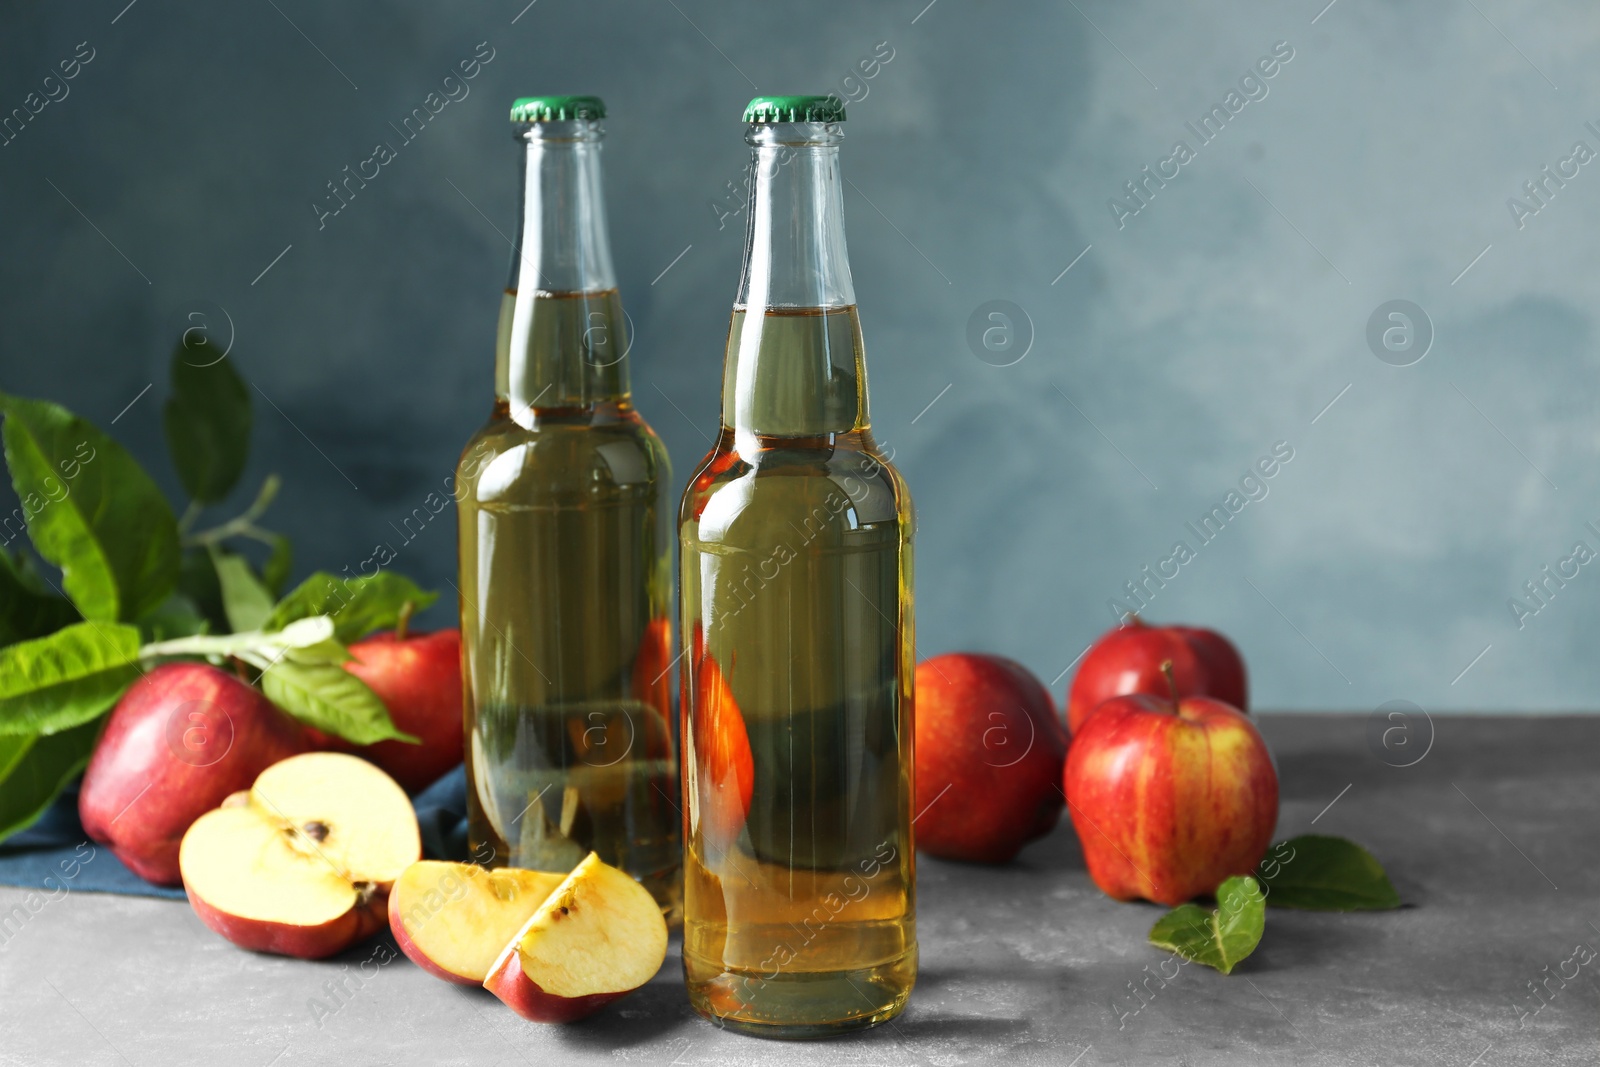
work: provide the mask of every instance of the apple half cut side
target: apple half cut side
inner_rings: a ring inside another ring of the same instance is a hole
[[[420,834],[411,801],[392,778],[365,760],[339,753],[315,752],[292,757],[263,770],[248,794],[230,796],[223,806],[200,817],[184,836],[178,859],[189,901],[204,924],[228,940],[244,948],[309,959],[330,957],[385,926],[388,889],[406,868],[420,859]]]
[[[524,1018],[539,1022],[568,1022],[584,1017],[645,984],[658,972],[666,956],[668,931],[659,906],[648,891],[623,871],[602,863],[596,854],[590,853],[546,900],[500,953],[482,985]]]
[[[489,870],[474,864],[424,860],[408,866],[393,886],[388,899],[389,924],[399,947],[412,961],[438,978],[461,984],[481,986],[504,947],[513,940],[544,901],[565,881],[567,874],[509,868]]]

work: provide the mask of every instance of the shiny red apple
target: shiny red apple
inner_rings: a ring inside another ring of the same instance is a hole
[[[999,864],[1011,860],[1026,842],[1045,834],[1057,824],[1063,804],[1060,782],[1068,741],[1047,688],[1020,664],[996,655],[953,653],[934,657],[916,666],[915,775],[918,850],[942,858]]]
[[[1278,815],[1278,780],[1270,752],[1249,717],[1215,698],[1141,694],[1117,697],[1103,703],[1072,738],[1064,775],[1066,798],[1092,880],[1107,894],[1119,900],[1146,899],[1173,906],[1213,891],[1226,877],[1252,873],[1271,842]]]
[[[304,729],[254,688],[217,668],[196,662],[172,662],[154,668],[133,684],[112,712],[85,773],[79,795],[79,816],[89,837],[106,845],[134,872],[154,884],[179,885],[179,845],[191,824],[236,791],[249,789],[265,768],[312,747]]]
[[[727,676],[708,648],[698,622],[690,645],[695,667],[680,678],[683,695],[682,723],[685,838],[698,831],[703,846],[717,853],[730,847],[744,828],[752,803],[754,787],[754,762],[747,727]]]
[[[1067,726],[1074,735],[1097,706],[1114,697],[1138,693],[1165,695],[1170,691],[1161,670],[1161,664],[1170,660],[1177,690],[1183,696],[1209,696],[1243,711],[1248,711],[1248,687],[1245,663],[1233,643],[1213,630],[1184,626],[1149,626],[1135,615],[1124,625],[1102,635],[1087,652],[1070,685],[1067,700]]]
[[[322,746],[359,754],[387,772],[408,792],[417,793],[462,762],[464,746],[460,630],[450,629],[420,634],[378,633],[351,645],[346,669],[367,684],[384,702],[397,729],[420,738],[420,744],[390,739],[361,747],[331,742]]]

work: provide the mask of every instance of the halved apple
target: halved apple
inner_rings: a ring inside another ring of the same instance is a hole
[[[401,873],[420,858],[420,834],[411,801],[391,777],[363,759],[342,753],[316,752],[291,757],[263,770],[248,794],[234,794],[223,806],[204,815],[189,828],[180,846],[179,865],[189,900],[202,921],[221,936],[245,948],[310,959],[333,955],[384,927],[388,890]]]
[[[393,886],[388,899],[389,924],[400,949],[424,970],[444,980],[469,985],[481,985],[504,947],[518,934],[537,909],[566,878],[566,874],[510,868],[489,870],[474,864],[423,860],[408,867]]]
[[[602,863],[597,855],[591,852],[544,902],[498,956],[482,985],[524,1018],[541,1022],[566,1022],[582,1018],[647,983],[659,970],[666,955],[668,931],[659,906],[648,891],[623,871]]]

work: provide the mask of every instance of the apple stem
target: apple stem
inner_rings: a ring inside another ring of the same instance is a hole
[[[406,638],[410,618],[415,608],[414,602],[408,599],[401,606],[395,628],[395,637],[397,641],[402,641]]]
[[[1180,702],[1180,694],[1175,681],[1174,664],[1171,659],[1165,659],[1160,665],[1160,669],[1167,681],[1172,700],[1175,707]]]

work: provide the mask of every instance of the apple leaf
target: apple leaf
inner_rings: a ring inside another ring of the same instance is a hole
[[[185,596],[194,604],[213,632],[224,632],[229,628],[226,614],[222,603],[220,583],[208,551],[202,547],[193,547],[185,550],[182,555],[177,586],[178,592]]]
[[[191,599],[180,592],[175,592],[157,608],[136,620],[138,627],[146,642],[158,642],[203,634],[209,629],[209,623]]]
[[[415,738],[396,729],[381,699],[359,679],[335,663],[298,661],[290,656],[285,656],[270,664],[262,673],[260,684],[265,695],[282,709],[309,726],[359,745],[390,739],[417,742]]]
[[[60,792],[87,765],[102,724],[96,719],[61,732],[49,735],[0,735],[0,841],[28,827],[40,817]]]
[[[281,596],[293,565],[293,555],[292,546],[287,536],[280,534],[271,534],[271,547],[269,556],[262,568],[262,580],[275,599]]]
[[[344,578],[321,571],[312,574],[280,601],[261,628],[269,630],[279,628],[294,620],[314,615],[329,615],[334,621],[336,638],[347,645],[376,630],[393,627],[408,601],[418,611],[437,600],[437,593],[423,591],[408,579],[384,570],[369,577]]]
[[[1347,839],[1318,835],[1304,835],[1275,844],[1255,872],[1269,904],[1276,907],[1330,911],[1386,910],[1400,907],[1402,903],[1381,865],[1365,848]]]
[[[179,534],[171,509],[154,482],[130,454],[87,421],[54,404],[0,393],[0,409],[6,416],[0,435],[15,492],[22,504],[29,535],[40,556],[62,570],[65,591],[84,618],[103,621],[132,620],[161,604],[176,584],[179,560]]]
[[[87,723],[111,707],[139,672],[140,632],[134,625],[86,622],[71,625],[43,638],[18,643],[0,650],[0,734],[54,734]]]
[[[273,597],[244,557],[213,548],[210,554],[219,582],[223,606],[231,629],[236,633],[259,630],[273,610]]]
[[[1217,907],[1209,911],[1195,904],[1185,904],[1171,911],[1156,922],[1149,934],[1149,943],[1228,974],[1257,947],[1264,929],[1265,906],[1260,887],[1251,876],[1236,876],[1225,880],[1216,891]]]
[[[252,420],[249,391],[225,354],[195,329],[187,330],[173,354],[171,369],[172,392],[163,410],[165,437],[181,482],[193,499],[202,503],[220,502],[238,482],[247,459]]]
[[[27,556],[15,555],[0,546],[0,646],[43,636],[80,619],[78,613],[66,599],[46,591],[28,565]]]

